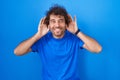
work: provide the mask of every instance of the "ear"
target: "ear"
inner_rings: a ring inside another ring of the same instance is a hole
[[[70,22],[72,22],[73,19],[72,18],[70,14],[67,15]]]
[[[46,26],[50,29],[50,25]]]
[[[66,23],[65,27],[67,30],[68,25]]]

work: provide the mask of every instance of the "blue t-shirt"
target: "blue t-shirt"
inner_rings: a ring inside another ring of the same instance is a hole
[[[77,65],[78,55],[79,51],[83,45],[84,44],[78,37],[66,30],[65,33],[64,37],[60,39],[58,39],[54,38],[51,32],[49,32],[44,36],[40,39],[31,47],[33,52],[38,52],[41,58],[42,64],[42,76],[43,80],[79,80],[79,77],[77,71],[78,63]]]

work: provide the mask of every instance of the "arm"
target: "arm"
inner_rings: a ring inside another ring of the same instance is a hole
[[[95,40],[92,38],[88,36],[81,32],[79,32],[76,36],[81,39],[84,43],[83,48],[84,48],[92,52],[99,53],[102,49],[101,45]],[[76,18],[75,16],[73,21],[72,18],[69,14],[68,16],[70,20],[70,23],[68,27],[67,26],[67,30],[73,33],[74,35],[77,30],[78,30]]]
[[[42,20],[41,18],[38,28],[38,32],[32,37],[26,40],[21,43],[14,49],[14,53],[17,55],[23,55],[31,51],[31,46],[38,40],[43,36],[46,34],[48,34],[46,33],[50,30],[46,27],[48,26],[44,24],[44,22],[45,18],[43,18]]]
[[[88,36],[81,32],[80,31],[77,35],[79,39],[80,38],[85,44],[83,45],[83,49],[84,48],[92,52],[99,53],[102,49],[102,48],[98,42],[92,38]]]

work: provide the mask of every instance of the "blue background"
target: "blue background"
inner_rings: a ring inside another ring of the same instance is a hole
[[[41,75],[40,77],[41,71],[41,63],[40,58],[37,53],[32,53],[32,52],[23,56],[18,56],[14,55],[13,51],[16,46],[22,41],[32,36],[36,33],[38,24],[40,19],[45,16],[46,11],[48,10],[50,6],[56,3],[64,6],[67,10],[72,16],[76,15],[79,28],[86,34],[94,38],[102,45],[103,49],[101,53],[97,54],[91,53],[83,49],[81,54],[80,52],[79,59],[79,71],[81,78],[81,80],[120,80],[120,30],[120,1],[118,0],[0,0],[0,80],[41,80]]]

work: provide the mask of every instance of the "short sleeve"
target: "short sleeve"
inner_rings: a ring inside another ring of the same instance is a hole
[[[84,42],[80,39],[78,37],[78,44],[80,45],[78,45],[82,50],[83,48]]]
[[[32,52],[38,52],[38,50],[39,40],[36,42],[31,46]]]

